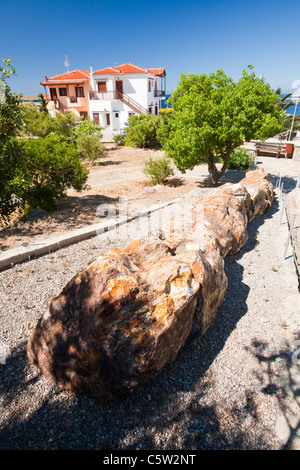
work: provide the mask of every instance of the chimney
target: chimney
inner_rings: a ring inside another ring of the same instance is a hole
[[[93,72],[92,65],[90,65],[90,74],[93,75]]]

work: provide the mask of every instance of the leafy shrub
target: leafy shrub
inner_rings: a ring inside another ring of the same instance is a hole
[[[50,212],[54,210],[57,206],[59,198],[65,196],[65,192],[69,187],[79,191],[83,190],[89,173],[82,165],[79,153],[71,141],[74,135],[75,119],[73,115],[65,115],[55,119],[51,118],[47,113],[31,107],[20,106],[20,99],[11,93],[10,88],[5,84],[8,76],[15,73],[8,60],[3,60],[5,68],[0,66],[0,80],[4,80],[5,88],[5,103],[0,105],[0,220],[6,222],[16,209],[29,205],[29,209],[40,208]],[[29,125],[31,119],[40,121],[46,118],[51,125],[46,131],[40,131],[39,126],[37,133],[48,136],[35,139],[19,140],[16,137],[19,133],[23,118]],[[56,130],[60,135],[50,134]]]
[[[104,146],[101,142],[96,134],[81,135],[76,139],[77,148],[81,154],[85,156],[88,160],[94,164],[96,159],[101,157],[104,152]]]
[[[33,104],[26,104],[22,106],[23,128],[23,134],[30,136],[45,137],[50,134],[54,133],[59,135],[70,141],[74,141],[75,137],[75,129],[78,124],[78,120],[71,112],[67,112],[64,114],[59,114],[54,118],[48,113],[42,110],[42,107],[38,108]]]
[[[88,135],[97,134],[100,140],[102,137],[102,127],[98,125],[93,121],[92,122],[89,118],[85,118],[83,121],[82,120],[78,126],[77,124],[76,131],[76,136],[78,137],[84,135]]]
[[[101,141],[102,135],[102,128],[98,126],[92,121],[86,118],[76,129],[76,144],[77,148],[81,154],[85,156],[88,160],[94,163],[96,159],[101,157],[104,152],[104,146]]]
[[[124,145],[124,141],[125,135],[123,134],[116,134],[113,136],[113,140],[117,146],[119,146]]]
[[[251,168],[254,163],[254,158],[252,154],[245,148],[241,147],[238,147],[231,153],[228,166],[228,169],[245,170],[247,170]]]
[[[131,146],[141,148],[152,148],[157,147],[158,143],[156,139],[156,116],[144,115],[134,115],[129,118],[127,127],[125,130],[126,135],[125,140],[125,144]]]
[[[168,136],[169,130],[167,117],[153,115],[141,115],[137,116],[135,115],[130,117],[125,131],[126,136],[124,140],[125,145],[141,148],[161,148]]]
[[[74,147],[63,141],[55,135],[51,135],[44,138],[23,141],[18,144],[21,146],[21,155],[20,170],[24,184],[21,196],[24,202],[28,204],[30,209],[40,208],[45,210],[51,212],[57,208],[59,199],[65,196],[65,191],[70,188],[80,191],[84,189],[88,176],[88,172],[82,165],[79,153]]]
[[[75,129],[78,123],[78,118],[76,118],[74,114],[68,111],[69,112],[67,112],[63,114],[57,114],[57,115],[54,119],[54,132],[62,136],[71,141],[74,141],[76,136],[75,131]]]
[[[147,160],[144,164],[143,172],[146,176],[150,177],[151,184],[155,185],[160,184],[165,184],[167,178],[173,175],[174,171],[172,166],[170,160],[165,157],[160,158],[156,159],[151,158]]]
[[[7,222],[14,211],[19,208],[23,208],[27,205],[29,210],[39,208],[51,213],[57,208],[59,199],[65,196],[66,190],[70,188],[80,191],[84,189],[88,176],[88,171],[82,165],[80,155],[74,146],[62,140],[62,136],[50,135],[44,138],[18,140],[13,138],[0,147],[0,221]]]
[[[167,141],[169,137],[170,131],[170,124],[171,112],[169,115],[165,114],[159,117],[156,130],[156,138],[162,148]]]

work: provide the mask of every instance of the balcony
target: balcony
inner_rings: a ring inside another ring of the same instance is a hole
[[[164,90],[154,90],[154,97],[165,97],[166,93]]]
[[[109,101],[117,99],[117,91],[113,91],[101,92],[91,91],[93,92],[89,92],[89,99],[92,100],[107,100]]]
[[[77,103],[78,101],[77,97],[75,96],[69,96],[70,102],[71,103]]]

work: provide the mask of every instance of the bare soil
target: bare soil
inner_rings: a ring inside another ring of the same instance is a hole
[[[62,200],[58,210],[51,214],[40,219],[28,222],[20,221],[22,214],[16,214],[7,227],[0,229],[0,247],[1,251],[32,243],[40,239],[47,238],[86,226],[101,221],[108,206],[113,205],[118,213],[120,198],[123,198],[123,208],[125,199],[128,212],[138,208],[147,207],[175,199],[187,193],[196,187],[207,187],[211,184],[206,178],[178,176],[170,178],[166,185],[153,187],[153,192],[144,189],[149,186],[149,181],[142,172],[144,162],[151,157],[156,158],[163,155],[162,150],[136,149],[128,147],[117,147],[113,144],[106,144],[105,155],[94,165],[87,165],[90,171],[88,183],[90,188],[81,192],[69,191],[66,199]]]

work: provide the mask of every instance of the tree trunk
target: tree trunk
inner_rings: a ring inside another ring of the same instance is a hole
[[[205,155],[205,160],[208,165],[208,169],[210,177],[215,187],[216,185],[217,187],[218,182],[221,177],[225,172],[228,166],[230,156],[232,149],[230,149],[226,154],[221,170],[218,170],[218,169],[215,164],[214,157],[212,154],[209,154]]]

